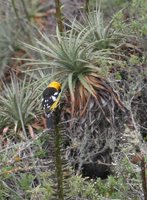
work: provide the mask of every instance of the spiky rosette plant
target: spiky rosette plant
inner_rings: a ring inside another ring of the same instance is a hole
[[[23,129],[24,133],[25,132],[24,127],[31,124],[31,121],[36,118],[35,111],[38,112],[37,109],[39,104],[38,103],[38,94],[36,90],[35,89],[37,88],[32,88],[30,87],[31,81],[31,79],[29,80],[25,77],[23,81],[17,79],[15,75],[11,75],[11,83],[9,84],[5,82],[3,82],[2,87],[3,91],[0,97],[0,116],[4,121],[5,126],[8,126],[13,127],[17,133],[18,129]],[[26,85],[28,84],[29,86]]]
[[[68,160],[80,169],[85,162],[95,162],[99,159],[110,163],[110,154],[112,150],[114,151],[118,137],[118,130],[116,131],[114,127],[116,127],[115,118],[115,108],[125,111],[124,107],[120,100],[118,95],[114,91],[107,79],[107,78],[101,75],[101,67],[93,65],[93,45],[86,46],[85,41],[89,33],[83,35],[84,30],[77,34],[72,28],[67,34],[61,35],[57,29],[56,37],[49,37],[42,33],[42,41],[36,39],[37,47],[25,44],[25,46],[42,54],[45,55],[46,59],[42,61],[35,60],[31,62],[40,66],[44,65],[48,65],[54,73],[48,78],[60,81],[63,89],[62,94],[64,94],[64,107],[62,111],[63,120],[68,122],[66,123],[67,133],[70,139],[70,151],[74,151],[74,154],[68,154],[69,158]],[[102,59],[99,55],[100,62],[105,57],[102,53]],[[95,155],[96,151],[99,155]],[[109,154],[107,159],[107,153]]]
[[[71,23],[74,29],[79,33],[83,30],[83,35],[90,31],[87,38],[86,37],[85,44],[86,42],[88,46],[90,42],[94,44],[94,50],[99,50],[113,48],[117,46],[117,42],[121,39],[121,35],[118,31],[114,30],[113,26],[114,18],[113,18],[106,24],[104,20],[103,14],[100,8],[100,4],[99,6],[96,6],[96,8],[91,10],[87,13],[82,14],[82,18],[81,21],[76,20],[76,19],[72,22]]]
[[[41,33],[43,41],[36,40],[38,46],[36,47],[26,44],[24,45],[46,56],[46,60],[41,61],[35,60],[31,60],[33,64],[41,65],[48,65],[49,68],[52,68],[53,73],[49,78],[53,79],[58,79],[63,85],[63,89],[67,88],[66,89],[66,95],[67,103],[70,104],[70,111],[72,114],[72,116],[76,116],[76,113],[80,111],[80,114],[82,114],[87,104],[92,97],[99,105],[107,104],[109,99],[113,100],[122,110],[123,106],[117,94],[115,93],[105,77],[102,76],[101,69],[100,67],[93,64],[93,55],[92,51],[93,49],[93,45],[85,46],[85,39],[88,37],[89,33],[88,33],[83,36],[83,30],[77,35],[73,28],[65,35],[61,36],[57,28],[57,33],[56,37],[52,37],[50,38],[46,35]],[[101,52],[100,53],[99,58],[102,60],[106,58],[102,52],[102,58],[100,58]]]

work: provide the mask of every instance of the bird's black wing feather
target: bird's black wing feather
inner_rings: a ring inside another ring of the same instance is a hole
[[[56,100],[59,95],[60,91],[59,91],[56,89],[52,87],[48,88],[46,88],[43,92],[42,105],[44,109],[47,122],[47,128],[53,128],[53,123],[52,114],[53,114],[50,109],[50,108]]]
[[[46,88],[43,92],[43,94],[42,105],[44,109],[46,114],[48,115],[49,111],[50,113],[50,108],[56,100],[59,95],[59,93],[55,88],[49,87],[51,88]]]

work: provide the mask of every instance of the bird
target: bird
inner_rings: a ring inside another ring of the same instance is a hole
[[[42,102],[42,106],[44,110],[45,115],[47,122],[47,128],[50,129],[53,127],[53,123],[52,114],[54,112],[58,105],[60,100],[61,88],[61,83],[60,83],[56,81],[51,81],[53,82],[49,83],[47,87],[43,92],[42,97],[43,95]]]

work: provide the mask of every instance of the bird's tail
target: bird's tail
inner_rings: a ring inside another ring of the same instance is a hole
[[[53,127],[53,122],[52,113],[48,113],[50,114],[46,115],[46,124],[48,129],[52,129]]]

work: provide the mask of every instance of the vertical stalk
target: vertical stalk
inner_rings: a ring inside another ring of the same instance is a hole
[[[25,14],[27,19],[29,20],[27,21],[30,21],[30,17],[26,7],[25,2],[24,0],[21,0],[22,2],[23,7],[24,11]]]
[[[142,183],[142,187],[144,195],[144,200],[147,200],[147,184],[146,171],[146,165],[144,156],[143,155],[141,162],[141,171]]]
[[[59,30],[62,34],[63,31],[63,26],[62,19],[61,8],[61,4],[60,0],[55,0],[56,12],[56,18]]]
[[[85,13],[88,14],[89,10],[89,0],[85,0]]]
[[[15,0],[11,0],[13,9],[18,20],[20,20],[19,14],[18,13],[17,8],[15,4]]]
[[[61,146],[62,138],[60,130],[60,128],[59,124],[61,119],[60,120],[61,116],[60,117],[61,113],[61,108],[57,107],[55,111],[54,112],[54,120],[53,118],[54,124],[54,137],[55,153],[55,167],[57,182],[57,192],[58,200],[64,200],[64,191],[63,174],[63,168],[62,163],[63,165],[62,159]]]
[[[61,141],[60,129],[59,129],[58,125],[56,125],[55,130],[55,164],[56,168],[57,184],[57,190],[58,200],[64,200],[63,182],[63,178],[62,163],[62,158],[61,151],[60,147]]]

